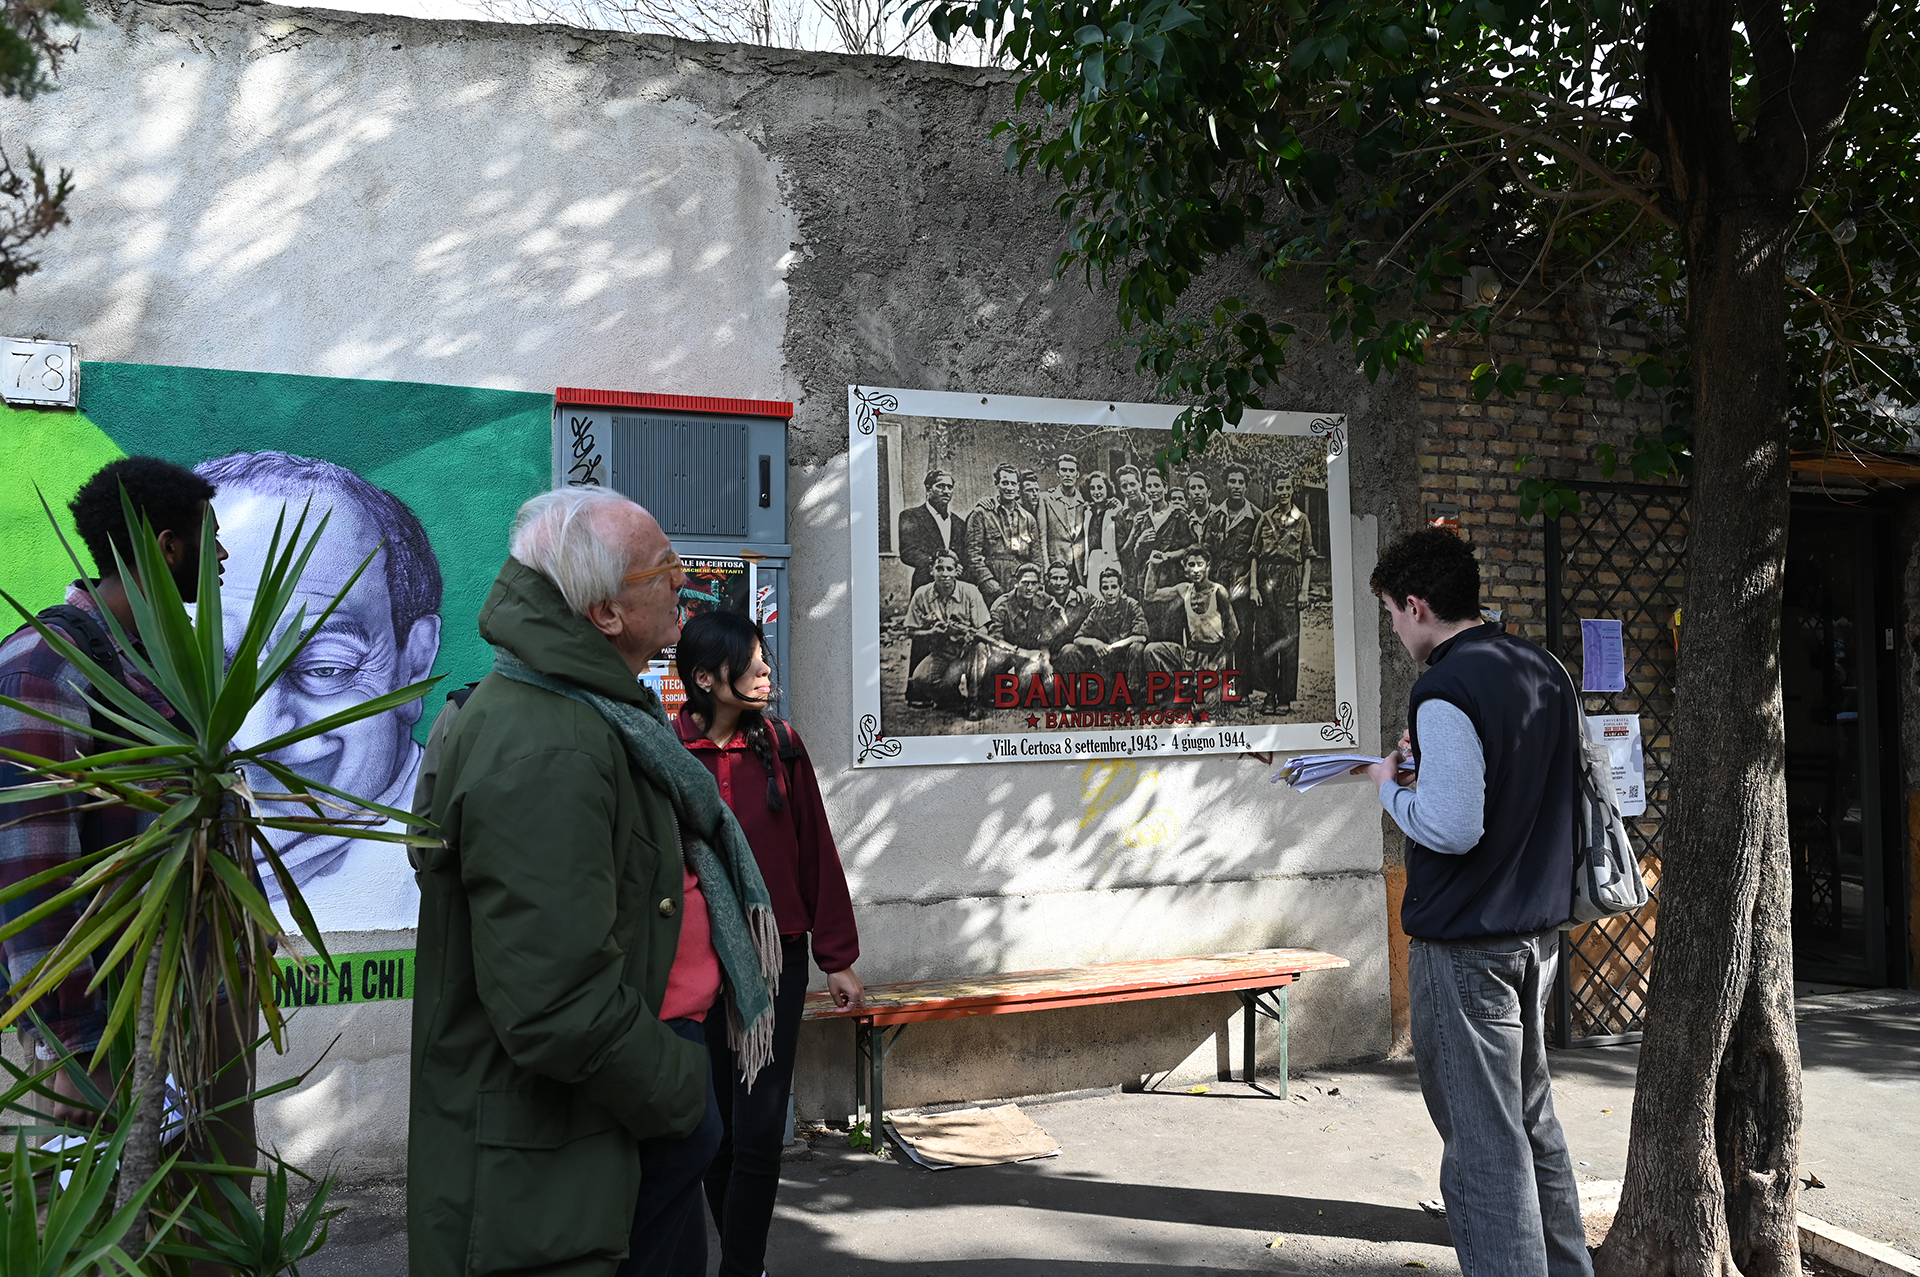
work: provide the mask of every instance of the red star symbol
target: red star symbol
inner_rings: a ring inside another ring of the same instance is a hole
[[[1032,729],[1039,727],[1040,719],[1036,716],[1028,716],[1026,721],[1029,728]]]

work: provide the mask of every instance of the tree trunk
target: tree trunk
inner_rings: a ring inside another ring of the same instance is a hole
[[[157,988],[160,960],[157,946],[148,956],[136,1022],[131,1084],[134,1107],[131,1130],[122,1152],[114,1211],[123,1210],[138,1190],[159,1170],[160,1131],[165,1099],[164,1051],[150,1048],[155,1033]],[[135,1257],[144,1250],[149,1221],[149,1211],[144,1208],[135,1214],[121,1248]]]
[[[1878,0],[1819,0],[1790,27],[1780,6],[1757,0],[1659,0],[1648,9],[1642,50],[1645,92],[1635,130],[1661,162],[1662,201],[1684,238],[1695,407],[1687,598],[1681,635],[1659,929],[1621,1206],[1595,1266],[1599,1277],[1799,1276],[1796,1166],[1802,1105],[1799,1051],[1792,1013],[1791,873],[1786,822],[1779,635],[1790,482],[1786,255],[1790,229],[1832,143],[1866,63]],[[1737,113],[1732,88],[1737,72],[1749,97]],[[1735,58],[1735,25],[1746,51]]]
[[[1662,868],[1659,936],[1633,1113],[1629,1159],[1619,1212],[1596,1266],[1601,1277],[1798,1276],[1796,1164],[1801,1107],[1799,1059],[1792,1012],[1792,967],[1779,626],[1789,502],[1784,252],[1788,205],[1709,181],[1693,187],[1685,225],[1696,407],[1686,602],[1680,644],[1671,783],[1673,799]]]

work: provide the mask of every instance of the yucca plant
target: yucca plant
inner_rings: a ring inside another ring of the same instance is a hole
[[[370,553],[311,624],[294,593],[329,520],[324,516],[307,536],[307,510],[287,530],[285,510],[277,523],[243,632],[229,650],[220,595],[220,569],[213,513],[207,511],[199,547],[197,604],[189,611],[165,561],[153,528],[122,491],[135,562],[114,555],[144,654],[104,605],[98,608],[130,664],[173,706],[172,719],[156,711],[2,590],[0,594],[50,645],[92,682],[87,697],[114,731],[79,722],[63,725],[102,740],[104,752],[65,763],[0,748],[31,780],[0,791],[0,804],[66,797],[85,807],[126,804],[153,817],[137,836],[0,890],[0,906],[41,891],[52,893],[0,929],[2,940],[51,912],[77,903],[84,911],[70,931],[31,971],[13,974],[10,1004],[0,1014],[0,1028],[13,1022],[89,956],[104,952],[90,987],[110,988],[107,1024],[95,1065],[106,1059],[109,1043],[131,1024],[134,1046],[123,1092],[135,1099],[115,1206],[123,1211],[158,1169],[164,1077],[171,1073],[185,1097],[188,1126],[205,1121],[206,1086],[218,1066],[211,1049],[223,990],[243,1041],[252,1037],[249,1012],[258,1007],[275,1050],[284,1050],[284,1020],[272,997],[259,996],[282,931],[254,872],[256,850],[275,875],[306,945],[328,962],[324,941],[297,886],[265,834],[268,829],[329,833],[407,844],[434,840],[377,827],[410,816],[295,774],[269,757],[287,746],[418,699],[438,680],[421,681],[244,748],[232,742],[255,703],[287,670],[372,561]],[[245,777],[250,766],[270,775],[283,792],[254,793]],[[261,803],[294,805],[295,815],[267,815]],[[0,702],[41,719],[51,716],[2,696]],[[61,536],[83,579],[85,568]]]
[[[328,1223],[341,1211],[325,1206],[335,1183],[329,1175],[299,1211],[289,1213],[289,1174],[301,1175],[277,1156],[264,1177],[263,1205],[256,1207],[241,1186],[247,1176],[239,1167],[183,1162],[176,1152],[127,1207],[115,1213],[108,1191],[125,1140],[109,1140],[102,1132],[130,1133],[134,1098],[124,1086],[102,1091],[81,1061],[47,1031],[37,1015],[30,1014],[57,1058],[40,1069],[26,1069],[0,1056],[0,1067],[13,1081],[0,1095],[0,1111],[25,1118],[15,1137],[56,1136],[38,1151],[0,1149],[0,1190],[8,1214],[0,1218],[0,1246],[12,1249],[0,1258],[0,1277],[31,1273],[50,1277],[104,1271],[110,1264],[131,1273],[184,1275],[191,1261],[209,1261],[242,1277],[299,1276],[298,1264],[325,1245]],[[174,1208],[131,1261],[125,1242],[104,1251],[99,1243],[120,1241],[130,1230],[134,1212],[151,1200]],[[72,1125],[51,1122],[31,1104],[55,1098],[51,1078],[64,1071],[73,1087],[66,1104],[90,1114],[85,1134]],[[234,1102],[255,1101],[302,1085],[312,1068]],[[37,1242],[26,1224],[37,1198],[47,1226]],[[205,1210],[196,1198],[196,1182],[225,1203],[218,1212]],[[122,1033],[112,1046],[114,1062],[129,1056],[131,1034]],[[13,1166],[24,1155],[29,1180],[24,1192],[13,1180]],[[50,1200],[55,1187],[67,1194],[61,1206]],[[225,1063],[223,1070],[244,1067],[243,1059]],[[250,1045],[256,1050],[268,1041],[264,1036]],[[73,1195],[85,1185],[93,1186],[84,1196]]]
[[[289,1166],[276,1157],[271,1171],[267,1173],[259,1206],[229,1178],[212,1178],[211,1183],[226,1205],[224,1215],[190,1202],[185,1205],[186,1226],[199,1238],[198,1244],[175,1241],[155,1245],[156,1252],[179,1259],[211,1261],[240,1277],[275,1277],[282,1272],[299,1277],[299,1263],[324,1247],[330,1223],[342,1210],[326,1206],[337,1179],[331,1174],[322,1179],[304,1205],[290,1213]]]
[[[4,1234],[0,1236],[0,1277],[80,1277],[116,1268],[127,1273],[140,1273],[140,1263],[159,1243],[178,1216],[167,1219],[158,1230],[158,1237],[129,1253],[123,1240],[172,1165],[170,1160],[128,1194],[128,1202],[110,1214],[108,1202],[116,1171],[123,1169],[123,1151],[131,1128],[124,1127],[100,1143],[82,1138],[74,1146],[50,1151],[29,1150],[25,1130],[17,1131],[13,1150],[0,1153],[8,1164],[4,1181]]]
[[[82,1063],[56,1043],[57,1060],[45,1067],[30,1071],[0,1057],[0,1066],[13,1080],[0,1094],[0,1110],[27,1118],[27,1124],[15,1126],[13,1148],[0,1147],[0,1277],[74,1277],[116,1269],[131,1273],[140,1271],[178,1220],[178,1211],[158,1226],[144,1248],[124,1249],[133,1221],[175,1167],[177,1159],[168,1159],[146,1183],[135,1185],[127,1204],[115,1211],[111,1194],[130,1126],[120,1122],[111,1136],[104,1135],[118,1099],[94,1087]],[[75,1134],[70,1127],[51,1125],[27,1103],[34,1098],[50,1098],[52,1076],[65,1070],[74,1078],[79,1094],[76,1105],[104,1117],[93,1131]],[[35,1149],[26,1147],[29,1136],[48,1135],[65,1136]]]

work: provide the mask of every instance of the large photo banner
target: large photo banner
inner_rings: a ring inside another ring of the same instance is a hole
[[[1338,414],[1258,413],[1214,440],[1203,457],[1163,470],[1157,462],[1180,410],[1175,406],[1030,398],[849,386],[854,688],[857,766],[1014,762],[1305,749],[1357,743],[1346,426]]]

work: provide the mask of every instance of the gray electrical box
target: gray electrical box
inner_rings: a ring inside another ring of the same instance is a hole
[[[766,632],[776,687],[775,713],[786,714],[790,616],[788,588],[791,551],[786,524],[786,433],[793,405],[782,402],[562,388],[556,392],[554,419],[554,486],[605,486],[643,505],[658,521],[691,571],[690,588],[719,598],[718,606],[754,615]],[[717,606],[697,600],[683,600],[684,616]],[[668,682],[667,701],[677,705],[676,684]]]

